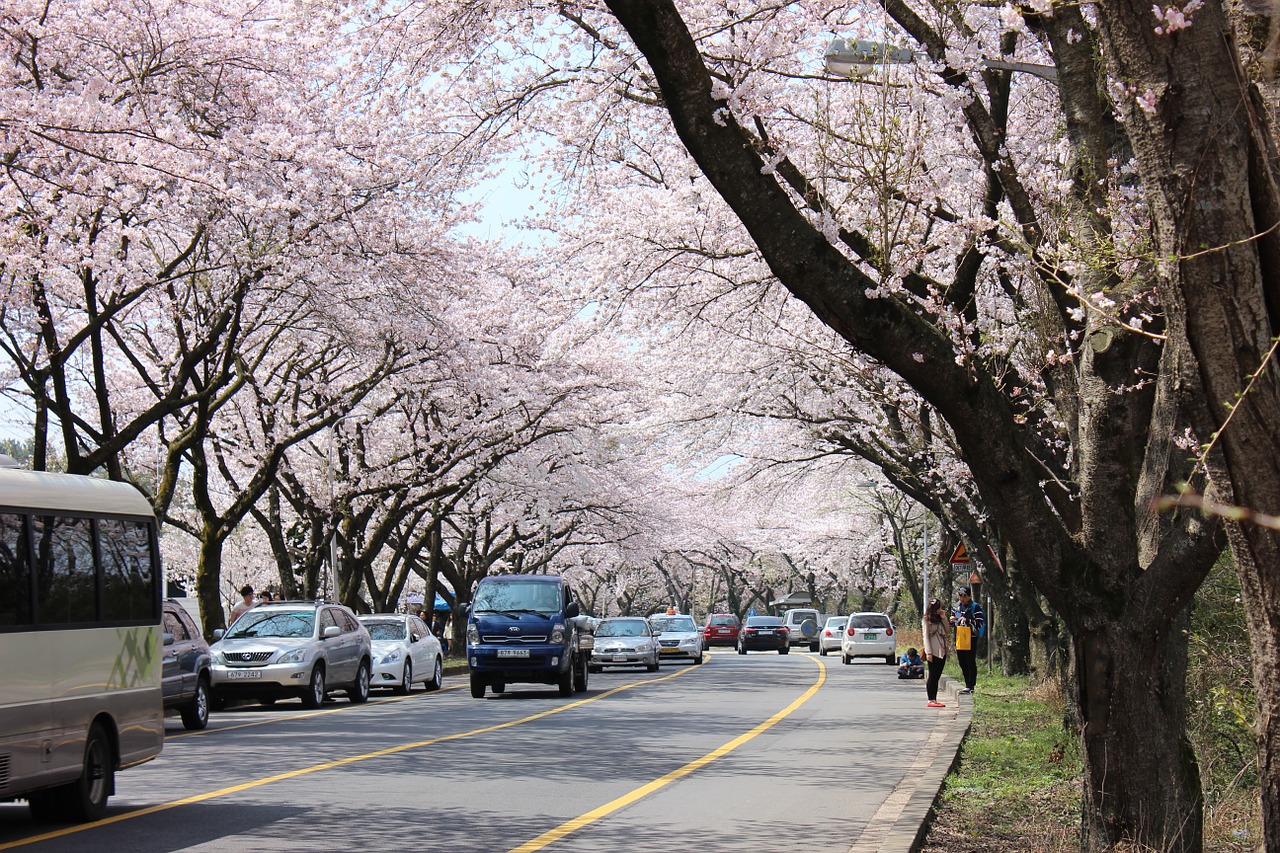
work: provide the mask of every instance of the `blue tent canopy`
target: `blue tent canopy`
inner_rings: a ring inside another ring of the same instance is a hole
[[[436,593],[433,609],[438,612],[442,611],[445,612],[449,612],[451,608],[444,598],[438,593]]]

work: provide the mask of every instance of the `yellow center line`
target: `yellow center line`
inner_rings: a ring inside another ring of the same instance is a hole
[[[697,669],[691,666],[666,675],[631,683],[614,688],[598,695],[582,699],[522,718],[467,731],[400,745],[305,767],[196,795],[155,805],[101,819],[95,822],[65,828],[7,843],[0,843],[0,851],[11,849],[137,818],[242,792],[274,783],[429,746],[506,729],[549,717],[614,695],[635,688],[669,680]],[[318,713],[331,713],[342,708],[299,716],[314,716]]]
[[[570,820],[513,849],[508,853],[534,853],[587,826],[609,815],[686,776],[724,756],[763,733],[799,708],[817,692],[825,681],[826,667],[820,659],[810,658],[819,666],[818,680],[803,694],[786,707],[752,729],[697,759],[593,810]]]

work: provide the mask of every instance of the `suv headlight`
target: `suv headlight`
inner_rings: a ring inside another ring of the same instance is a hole
[[[304,661],[306,657],[306,648],[298,648],[284,653],[278,658],[277,663],[282,664],[287,664],[300,663]]]
[[[470,645],[478,645],[480,642],[480,636],[477,628],[475,624],[469,624],[467,630],[467,643]]]
[[[556,623],[553,627],[550,634],[549,642],[553,644],[563,644],[565,641],[565,625],[562,623]]]
[[[211,663],[215,665],[225,665],[226,662],[223,651],[219,649],[211,649],[210,658],[211,656]]]

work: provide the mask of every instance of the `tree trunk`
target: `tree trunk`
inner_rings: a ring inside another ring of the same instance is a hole
[[[199,602],[205,637],[212,638],[214,630],[226,627],[225,615],[220,593],[221,573],[222,539],[206,528],[201,538],[196,574],[196,591]]]
[[[1193,851],[1201,849],[1202,798],[1198,769],[1189,741],[1184,736],[1169,738],[1168,733],[1185,731],[1185,646],[1175,635],[1157,643],[1146,635],[1103,629],[1076,637],[1077,679],[1088,782],[1084,787],[1085,805],[1082,817],[1082,840],[1085,851],[1108,851],[1125,838],[1139,838],[1147,845],[1162,851]]]

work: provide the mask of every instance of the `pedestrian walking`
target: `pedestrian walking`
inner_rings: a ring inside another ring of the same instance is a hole
[[[955,645],[957,660],[963,674],[966,687],[959,691],[962,694],[971,694],[976,686],[977,668],[975,647],[977,638],[985,635],[985,614],[981,606],[972,600],[970,588],[966,586],[958,589],[958,602],[951,612],[951,620],[956,629]]]
[[[926,690],[928,699],[927,708],[942,708],[946,705],[937,701],[938,687],[948,654],[951,634],[951,629],[944,604],[937,598],[929,602],[922,625],[923,645],[928,668]]]

